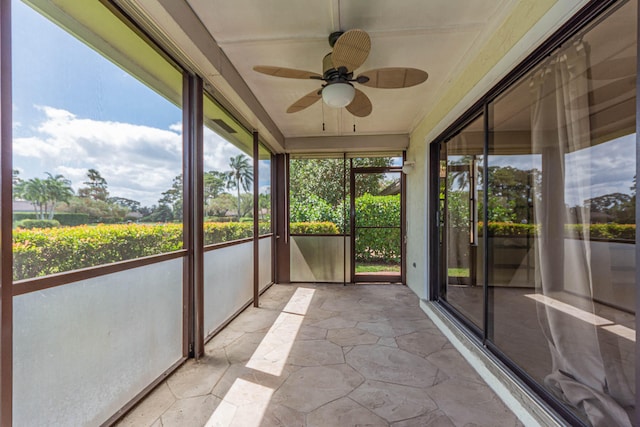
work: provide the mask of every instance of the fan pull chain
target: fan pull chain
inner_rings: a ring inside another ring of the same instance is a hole
[[[325,129],[325,119],[324,106],[324,102],[322,102],[322,130],[324,133]]]

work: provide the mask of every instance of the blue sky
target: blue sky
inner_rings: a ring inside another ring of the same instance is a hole
[[[105,58],[21,2],[14,0],[12,4],[13,14],[13,97],[14,169],[19,169],[21,178],[44,177],[45,172],[62,175],[71,180],[75,190],[81,187],[89,168],[96,168],[108,182],[110,194],[140,201],[144,205],[154,205],[165,190],[169,188],[174,177],[181,173],[181,126],[182,114],[181,109],[166,100]],[[230,157],[239,154],[239,150],[208,129],[205,133],[205,170],[227,170]],[[267,187],[268,183],[261,179],[261,187]]]

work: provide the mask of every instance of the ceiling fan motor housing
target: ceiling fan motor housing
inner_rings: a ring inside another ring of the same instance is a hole
[[[348,71],[345,67],[341,67],[336,69],[332,61],[332,53],[328,53],[323,59],[323,78],[327,83],[342,82],[351,81],[353,77],[353,73]]]
[[[345,33],[342,31],[337,31],[331,33],[328,38],[329,44],[332,48],[333,48],[336,42],[341,35]]]
[[[334,70],[334,66],[332,60],[332,53],[329,53],[324,56],[323,61],[323,75],[325,75],[332,70]]]

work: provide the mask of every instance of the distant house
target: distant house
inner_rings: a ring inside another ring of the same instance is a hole
[[[139,212],[130,212],[126,214],[126,218],[131,219],[137,220],[141,219],[144,215]]]
[[[22,200],[13,200],[13,205],[12,203],[14,213],[19,212],[34,212],[34,207],[32,203],[28,201]]]

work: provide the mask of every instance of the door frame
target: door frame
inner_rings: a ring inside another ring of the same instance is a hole
[[[351,163],[350,172],[350,213],[349,217],[350,233],[350,273],[351,283],[397,283],[406,284],[406,246],[407,242],[406,229],[406,177],[402,170],[402,166],[378,167],[354,167]],[[362,274],[356,275],[355,271],[356,267],[355,226],[355,178],[356,174],[372,174],[375,173],[399,173],[400,177],[400,231],[401,241],[400,268],[401,270],[399,275],[380,275]]]

